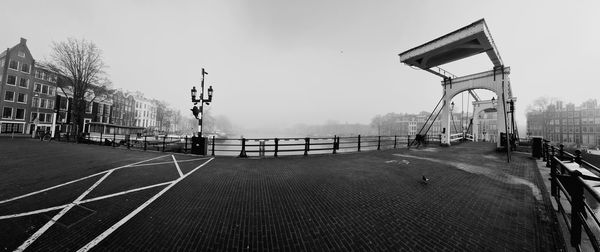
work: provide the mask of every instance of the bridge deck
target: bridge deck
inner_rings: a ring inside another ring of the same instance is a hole
[[[409,250],[432,251],[452,250],[465,251],[503,250],[512,251],[554,251],[564,247],[544,185],[534,161],[523,155],[514,155],[510,166],[505,163],[504,156],[494,151],[496,145],[477,143],[466,143],[448,148],[428,148],[316,156],[257,159],[217,158],[211,161],[193,156],[118,150],[94,146],[1,139],[0,143],[2,166],[0,170],[0,202],[89,175],[98,175],[34,195],[0,203],[0,230],[6,230],[0,236],[0,248],[11,251],[38,234],[29,247],[34,250],[76,250],[87,244],[93,249],[110,250],[277,250]],[[37,214],[7,218],[7,216],[70,203],[78,202],[53,225],[40,233],[49,219],[58,215],[62,208]],[[423,175],[430,179],[427,184],[420,183]],[[131,190],[159,184],[158,186],[138,191]],[[75,199],[88,191],[79,202]],[[132,166],[122,166],[144,160]]]

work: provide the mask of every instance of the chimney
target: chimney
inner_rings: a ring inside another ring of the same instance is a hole
[[[27,39],[23,38],[20,38],[20,44],[25,45],[26,45]]]

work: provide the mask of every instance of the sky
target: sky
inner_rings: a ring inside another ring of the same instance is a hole
[[[510,80],[516,100],[516,121],[524,126],[526,107],[540,96],[553,97],[578,104],[587,99],[599,98],[600,44],[600,1],[398,1],[304,0],[300,1],[260,0],[148,1],[144,0],[92,1],[71,0],[35,1],[2,1],[3,26],[0,46],[11,47],[24,37],[35,59],[42,60],[48,57],[53,42],[65,41],[68,37],[93,41],[103,52],[108,74],[115,88],[143,92],[147,97],[164,100],[191,118],[190,88],[200,86],[202,68],[206,69],[205,85],[214,87],[213,101],[210,105],[211,113],[228,117],[233,123],[243,128],[280,128],[300,124],[321,124],[327,121],[368,124],[375,115],[390,113],[415,113],[432,110],[442,95],[440,78],[424,71],[411,68],[399,62],[398,54],[462,27],[484,17],[505,65],[511,67]],[[459,76],[490,70],[492,65],[485,53],[441,67]]]

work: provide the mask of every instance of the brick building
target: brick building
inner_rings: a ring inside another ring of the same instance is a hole
[[[548,105],[545,110],[528,112],[527,115],[527,136],[540,136],[551,141],[559,142],[569,146],[574,146],[588,148],[595,148],[600,146],[600,108],[595,100],[589,100],[577,106],[571,103],[564,105],[561,101]]]

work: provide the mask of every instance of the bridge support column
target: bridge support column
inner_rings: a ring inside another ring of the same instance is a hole
[[[451,98],[452,97],[445,96],[443,103],[442,113],[441,118],[441,140],[440,145],[445,146],[450,146],[450,113],[449,115],[450,110],[448,104],[450,104]]]

